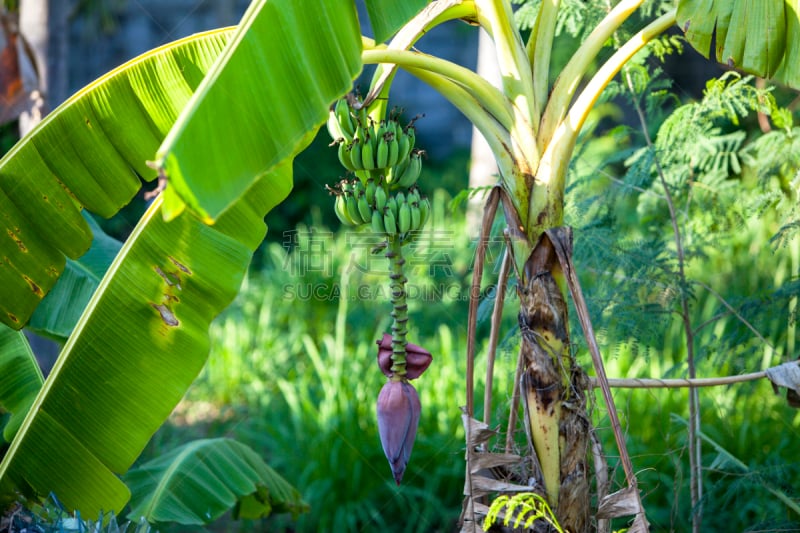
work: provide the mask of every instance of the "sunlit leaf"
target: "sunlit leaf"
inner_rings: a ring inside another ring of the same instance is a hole
[[[232,30],[220,30],[190,37],[151,51],[110,72],[74,95],[50,114],[0,160],[0,321],[16,329],[25,325],[36,307],[51,289],[65,267],[66,257],[77,259],[89,249],[93,234],[81,213],[81,206],[104,217],[111,216],[130,201],[141,187],[141,177],[150,181],[156,174],[145,162],[153,158],[157,148],[208,69],[223,49]]]
[[[796,88],[800,88],[800,0],[679,0],[677,14],[677,22],[689,42],[701,53],[707,57],[713,57],[720,63],[763,77],[767,77]]]
[[[214,220],[251,186],[259,177],[298,152],[308,136],[326,120],[330,104],[351,89],[353,79],[361,70],[361,37],[354,3],[349,0],[259,0],[252,2],[230,44],[201,86],[158,151],[158,159],[169,181],[164,206],[167,217],[174,217],[187,205],[209,221]]]
[[[120,511],[129,498],[128,489],[116,477],[126,471],[181,398],[204,364],[208,353],[208,328],[212,319],[234,299],[254,251],[265,235],[264,215],[288,194],[291,184],[291,160],[264,177],[211,228],[187,211],[170,223],[163,220],[160,196],[141,220],[107,272],[65,346],[48,379],[0,465],[0,496],[17,490],[34,495],[54,493],[69,510],[79,509],[86,516],[95,516],[101,511]]]

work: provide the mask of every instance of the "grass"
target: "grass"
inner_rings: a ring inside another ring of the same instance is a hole
[[[262,453],[269,464],[295,485],[311,505],[311,512],[296,519],[274,517],[258,523],[223,520],[208,529],[215,531],[454,531],[461,508],[464,466],[464,448],[460,412],[465,397],[466,297],[474,245],[461,217],[446,222],[447,194],[436,193],[433,231],[410,256],[412,286],[418,296],[410,300],[411,340],[433,352],[434,364],[415,382],[423,407],[417,439],[402,486],[395,487],[377,435],[375,401],[384,379],[375,362],[376,341],[391,323],[383,257],[369,255],[369,246],[350,232],[330,232],[320,222],[287,235],[292,251],[275,242],[264,248],[260,269],[249,275],[237,300],[212,326],[212,349],[208,363],[172,419],[154,438],[145,455],[153,455],[196,436],[225,435],[240,439]],[[789,527],[800,519],[765,486],[771,486],[795,501],[800,490],[793,478],[800,469],[792,447],[800,433],[800,417],[763,382],[702,391],[703,432],[725,447],[725,453],[705,445],[705,526],[710,530]],[[687,391],[615,391],[615,396],[654,531],[682,530],[689,522],[687,442],[685,426]],[[659,315],[658,335],[641,340],[632,329],[629,338],[611,335],[614,313],[593,317],[610,376],[682,376],[685,354],[676,316]],[[697,374],[707,376],[738,372],[788,357],[787,315],[754,307],[749,318],[782,347],[769,358],[739,331],[743,326],[731,315],[702,330],[697,342],[704,347]],[[792,249],[767,251],[759,255],[739,254],[725,262],[722,251],[709,251],[713,271],[694,266],[690,276],[710,284],[725,278],[722,293],[736,303],[781,279],[778,267],[790,270]],[[504,317],[505,337],[496,367],[493,425],[505,421],[516,357],[516,308],[512,289]],[[593,414],[613,468],[616,452],[600,398]],[[476,398],[481,398],[489,306],[482,306]],[[693,322],[699,325],[721,309],[707,293],[696,296]],[[590,299],[603,276],[577,265]],[[575,323],[572,331],[580,360],[590,364]],[[741,344],[724,352],[719,339],[742,337]],[[749,272],[746,279],[729,276],[727,267]],[[777,269],[764,271],[764,261]]]

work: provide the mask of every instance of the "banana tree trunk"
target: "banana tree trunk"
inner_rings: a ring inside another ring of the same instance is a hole
[[[586,410],[587,375],[575,361],[570,348],[568,315],[563,289],[563,275],[552,244],[547,236],[543,236],[525,265],[525,285],[518,288],[520,303],[519,324],[521,335],[520,360],[522,370],[519,385],[526,416],[524,423],[530,446],[530,462],[535,478],[542,494],[550,504],[562,529],[575,533],[587,532],[590,527],[590,502],[587,461],[590,426],[590,420]]]

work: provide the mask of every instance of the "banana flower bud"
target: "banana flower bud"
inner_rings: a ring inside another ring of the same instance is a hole
[[[378,428],[383,449],[388,460],[396,483],[399,486],[408,462],[414,442],[421,412],[421,406],[417,392],[411,384],[405,381],[390,381],[385,383],[378,396],[377,407]]]
[[[417,379],[428,367],[432,361],[431,353],[419,346],[412,343],[406,343],[406,379]],[[394,374],[391,369],[393,365],[392,356],[393,351],[392,344],[392,337],[389,333],[384,333],[383,338],[375,343],[379,345],[378,354],[378,363],[381,370],[387,377],[391,378]]]

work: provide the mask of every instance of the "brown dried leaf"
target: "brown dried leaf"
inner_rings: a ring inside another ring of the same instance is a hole
[[[510,493],[521,492],[535,492],[534,487],[519,485],[478,475],[473,475],[472,484],[473,491],[496,492],[506,492]]]
[[[30,54],[29,48],[25,45],[23,37],[19,34],[16,15],[12,13],[0,14],[0,125],[17,119],[20,114],[29,107],[29,102],[32,92],[36,90],[39,84],[34,58]]]
[[[468,437],[468,450],[472,450],[487,442],[491,438],[497,434],[497,431],[490,429],[488,425],[475,419],[470,417],[464,412],[464,408],[462,406],[462,422],[467,433]]]
[[[646,519],[643,513],[639,513],[635,518],[632,524],[627,531],[629,533],[649,533],[649,524]]]
[[[627,487],[618,491],[603,498],[600,503],[597,514],[597,518],[613,518],[634,515],[641,512],[637,490],[632,487]]]
[[[472,473],[476,473],[482,470],[487,469],[504,466],[518,465],[522,462],[522,458],[518,455],[513,454],[495,453],[491,453],[487,452],[483,453],[473,452],[471,459],[471,469]]]
[[[777,394],[779,387],[787,388],[787,401],[790,406],[796,408],[800,408],[800,361],[793,361],[766,369],[765,373],[767,377],[772,383]]]

